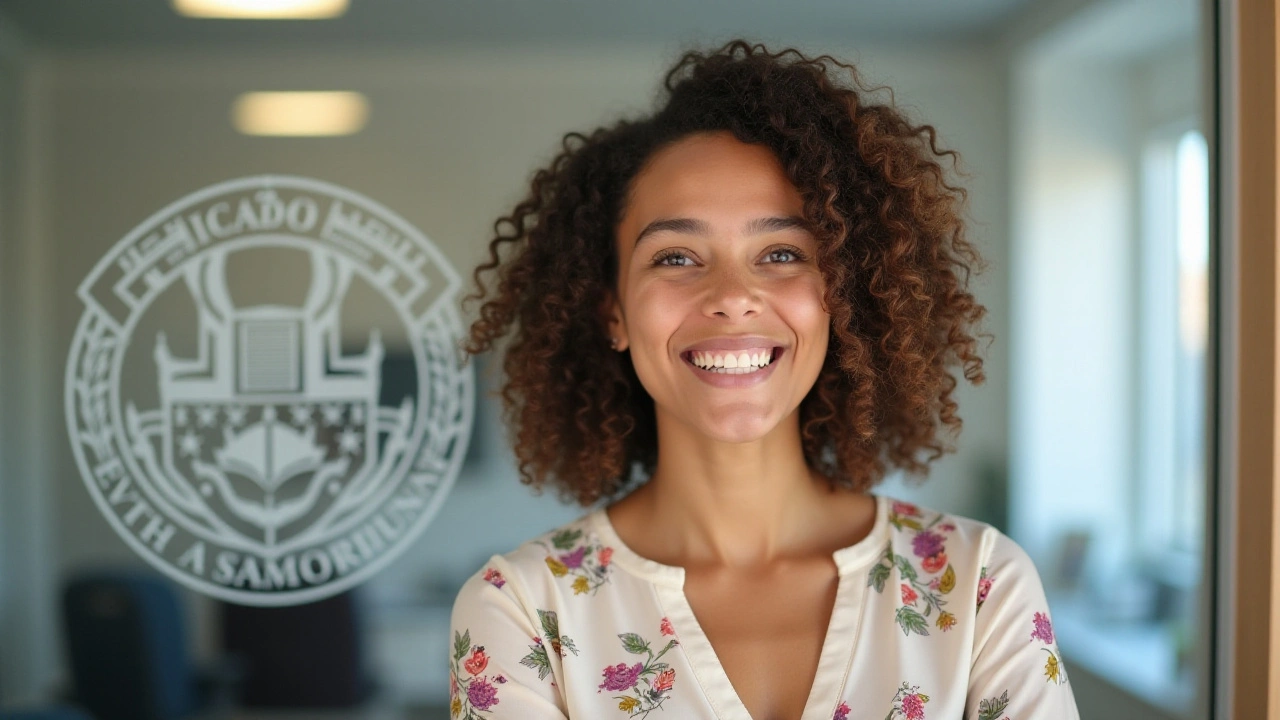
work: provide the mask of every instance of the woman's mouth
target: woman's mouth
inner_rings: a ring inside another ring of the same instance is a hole
[[[777,347],[748,349],[740,351],[697,351],[686,353],[685,359],[696,367],[707,372],[722,375],[746,375],[758,372],[768,367],[777,360],[783,348]]]

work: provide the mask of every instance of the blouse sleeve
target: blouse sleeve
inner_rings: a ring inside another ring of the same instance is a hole
[[[450,717],[461,720],[568,720],[556,681],[559,660],[550,649],[551,639],[543,640],[541,631],[535,627],[517,586],[518,580],[500,556],[494,556],[482,571],[475,574],[463,585],[454,602],[451,618],[450,681]],[[540,612],[545,626],[548,613]]]
[[[966,711],[966,717],[972,720],[1002,720],[1007,717],[1022,720],[1079,720],[1079,714],[1055,638],[1044,590],[1037,570],[1024,550],[1005,535],[996,533],[981,571],[976,600],[977,610]]]

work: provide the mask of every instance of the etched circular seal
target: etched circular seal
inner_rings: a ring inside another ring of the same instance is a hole
[[[71,444],[87,489],[111,525],[136,552],[170,577],[202,593],[245,605],[278,606],[314,601],[349,588],[369,577],[407,547],[440,507],[459,469],[469,440],[474,390],[472,372],[456,350],[463,331],[455,304],[460,279],[437,248],[407,221],[366,197],[328,183],[291,176],[257,176],[220,183],[182,198],[150,217],[116,244],[78,288],[85,308],[72,344],[66,373],[65,406]]]

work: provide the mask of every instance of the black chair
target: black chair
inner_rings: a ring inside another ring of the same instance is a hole
[[[64,625],[73,681],[72,700],[99,720],[180,720],[230,707],[233,702],[237,671],[232,663],[222,663],[200,671],[190,661],[184,615],[176,592],[169,582],[159,577],[130,570],[115,571],[97,571],[76,577],[66,584],[63,596]]]
[[[352,590],[318,601],[301,605],[281,607],[252,607],[225,603],[221,605],[221,631],[224,652],[237,657],[243,664],[245,674],[240,703],[247,708],[352,708],[362,705],[374,695],[375,685],[367,666],[358,599]]]

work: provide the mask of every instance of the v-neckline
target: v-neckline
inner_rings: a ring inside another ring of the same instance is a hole
[[[800,720],[830,720],[839,704],[857,641],[868,584],[855,573],[874,564],[888,541],[888,498],[873,494],[876,503],[875,518],[871,531],[855,544],[835,551],[832,556],[837,568],[837,588],[835,601],[824,637],[816,670]],[[718,720],[753,720],[729,678],[696,616],[684,591],[685,573],[682,567],[662,564],[636,554],[618,536],[603,507],[591,513],[592,526],[604,544],[613,548],[613,561],[628,570],[653,582],[664,615],[670,620],[699,685]]]

